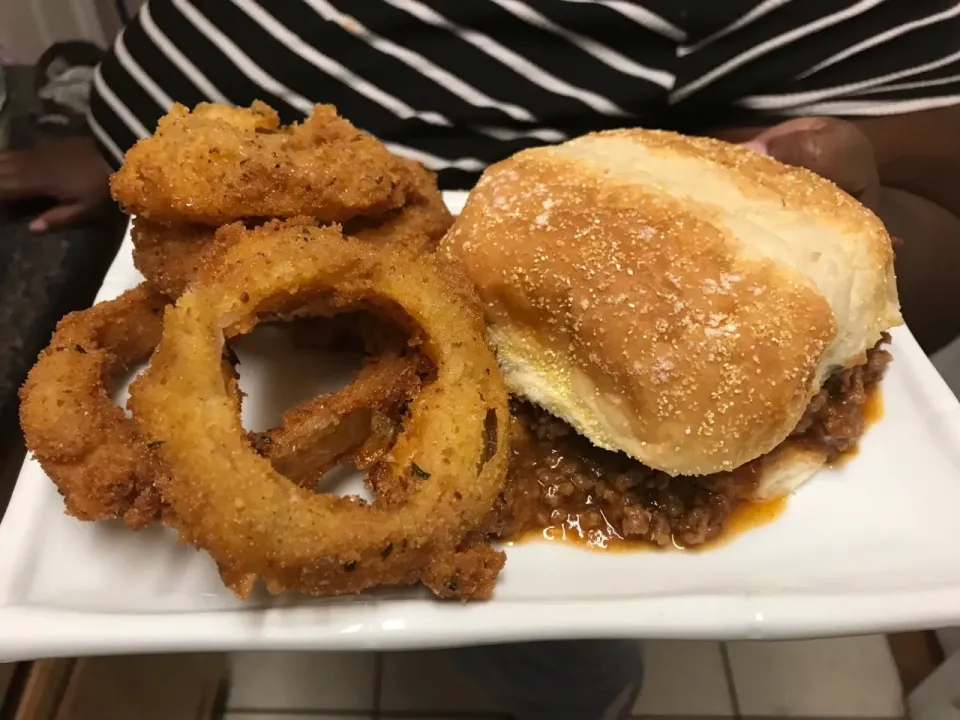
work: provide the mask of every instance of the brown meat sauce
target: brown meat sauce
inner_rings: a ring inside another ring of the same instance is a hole
[[[673,477],[649,468],[623,454],[600,450],[559,420],[532,406],[519,404],[514,408],[515,428],[511,463],[506,487],[491,516],[489,533],[504,539],[518,539],[536,533],[550,539],[565,540],[599,549],[638,544],[685,547],[697,546],[717,538],[757,486],[763,458],[728,473],[697,477]],[[867,422],[869,398],[882,377],[891,355],[881,347],[890,340],[887,336],[867,354],[865,364],[834,373],[813,400],[787,442],[811,443],[827,450],[831,462],[854,450]]]

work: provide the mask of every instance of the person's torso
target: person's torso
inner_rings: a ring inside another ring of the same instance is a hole
[[[913,4],[878,0],[723,0],[469,0],[289,0],[267,3],[245,0],[149,0],[126,32],[102,72],[118,101],[135,119],[159,110],[166,98],[191,105],[208,99],[246,105],[256,97],[277,108],[285,122],[302,117],[316,102],[333,103],[345,117],[391,144],[395,149],[443,172],[446,187],[466,183],[488,164],[530,145],[557,141],[602,128],[639,125],[697,132],[727,124],[756,122],[758,111],[742,99],[783,88],[803,90],[810,84],[803,76],[815,70],[817,84],[831,86],[850,78],[851,63],[838,61],[846,51],[918,16]],[[879,73],[891,62],[883,53],[889,42],[859,49],[858,60],[871,60]],[[931,2],[928,15],[945,3]],[[133,134],[150,129],[145,121]]]

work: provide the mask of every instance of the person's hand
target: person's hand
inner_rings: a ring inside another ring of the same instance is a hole
[[[32,220],[29,225],[30,230],[38,233],[87,218],[109,199],[108,180],[110,170],[90,138],[71,138],[45,142],[29,150],[8,152],[0,152],[0,201],[49,197],[58,201],[56,205]]]
[[[742,144],[787,164],[806,168],[830,180],[875,212],[879,211],[880,181],[872,145],[866,135],[852,123],[834,118],[812,117],[787,121],[763,131],[751,140]]]

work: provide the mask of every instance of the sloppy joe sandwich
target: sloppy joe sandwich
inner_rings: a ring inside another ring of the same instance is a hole
[[[585,136],[560,145],[527,150],[487,169],[443,243],[444,250],[463,263],[482,296],[492,341],[510,390],[560,418],[598,447],[626,453],[645,465],[674,477],[726,473],[762,457],[764,470],[752,496],[760,500],[788,493],[856,440],[863,427],[864,386],[877,381],[888,356],[879,348],[888,329],[901,323],[890,237],[879,219],[835,185],[804,169],[789,167],[747,149],[718,141],[647,130],[618,130]]]

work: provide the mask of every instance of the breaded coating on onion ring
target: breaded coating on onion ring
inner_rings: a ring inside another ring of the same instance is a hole
[[[147,443],[143,440],[134,422],[111,399],[105,382],[128,371],[148,357],[161,336],[163,309],[170,301],[145,283],[113,299],[82,311],[71,313],[60,321],[49,345],[41,354],[21,390],[20,420],[27,446],[64,497],[67,513],[82,520],[119,519],[132,528],[140,528],[156,518],[162,505],[154,483],[161,470]]]
[[[481,307],[457,268],[432,255],[417,258],[401,247],[378,247],[342,236],[337,227],[319,227],[302,221],[274,222],[252,231],[236,225],[221,230],[227,243],[166,316],[162,338],[147,370],[133,383],[129,406],[169,472],[160,490],[173,509],[172,521],[184,537],[213,555],[226,585],[245,598],[260,578],[271,593],[291,589],[319,595],[350,593],[374,586],[410,584],[425,578],[436,584],[433,561],[446,559],[485,518],[503,486],[509,453],[509,415],[506,390],[492,350],[487,344]],[[317,494],[293,484],[253,450],[218,368],[225,328],[250,329],[260,315],[297,298],[330,291],[401,307],[424,334],[420,350],[434,364],[436,376],[411,402],[404,427],[385,461],[387,472],[409,491],[403,504],[368,504],[359,498]],[[489,583],[475,587],[489,593]],[[463,597],[458,588],[448,594]]]
[[[388,353],[370,360],[351,384],[334,393],[316,397],[285,412],[281,426],[267,432],[251,434],[254,444],[260,454],[270,459],[276,469],[302,487],[314,488],[325,473],[340,462],[350,461],[359,469],[368,471],[366,483],[379,502],[400,503],[405,501],[412,487],[387,473],[379,461],[394,443],[401,426],[400,409],[410,401],[420,386],[426,363],[418,354],[399,356]],[[455,550],[437,554],[419,580],[440,597],[467,598],[489,598],[505,561],[505,553],[492,547],[486,533],[478,531],[471,533]]]
[[[133,245],[133,261],[135,266],[151,285],[171,298],[178,298],[197,272],[204,253],[210,248],[215,229],[198,225],[187,225],[167,226],[141,218],[135,218],[130,226]]]
[[[270,460],[278,471],[302,487],[314,487],[326,472],[347,459],[352,459],[362,470],[381,458],[391,447],[398,431],[400,410],[419,390],[421,382],[420,371],[424,363],[418,355],[399,356],[388,354],[369,360],[353,382],[337,392],[319,396],[284,412],[281,427],[252,435],[252,440],[259,453]]]
[[[396,158],[409,182],[409,199],[402,207],[373,216],[357,216],[346,223],[344,233],[372,243],[399,243],[418,252],[433,252],[453,221],[437,187],[435,174],[410,160]],[[133,220],[131,234],[134,247],[133,254],[134,264],[149,282],[171,298],[179,297],[198,271],[203,257],[213,240],[215,228],[196,224],[165,225],[139,216]]]
[[[375,217],[363,216],[344,223],[344,234],[357,237],[366,241],[380,243],[399,243],[416,251],[434,251],[442,238],[453,223],[453,217],[450,213],[437,186],[436,175],[418,163],[408,159],[398,158],[405,168],[412,188],[409,201],[401,208]]]
[[[287,217],[307,215],[329,222],[340,222],[360,214],[378,214],[404,205],[414,181],[407,167],[380,142],[338,116],[334,107],[319,104],[304,122],[280,128],[277,113],[259,100],[248,108],[232,108],[202,102],[192,112],[177,103],[159,122],[154,134],[137,142],[126,154],[124,164],[111,178],[111,192],[127,213],[165,224],[197,223],[214,226],[246,218]]]
[[[182,225],[168,226],[137,217],[132,223],[133,259],[136,267],[152,285],[174,299],[179,297],[197,273],[205,254],[210,248],[215,232],[213,228],[200,225]],[[435,197],[417,197],[403,207],[375,217],[356,218],[346,225],[345,233],[368,242],[380,244],[398,243],[418,252],[433,252],[452,223],[452,217],[444,204],[440,193],[434,188]]]

